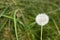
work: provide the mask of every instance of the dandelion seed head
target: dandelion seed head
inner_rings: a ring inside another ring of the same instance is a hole
[[[49,20],[48,14],[47,16],[45,13],[40,13],[42,14],[38,14],[36,17],[36,23],[39,25],[43,26],[47,24]]]

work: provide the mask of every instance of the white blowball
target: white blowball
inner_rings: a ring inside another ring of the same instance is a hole
[[[48,14],[47,16],[45,13],[40,13],[42,14],[38,14],[36,17],[36,23],[39,25],[43,26],[47,24],[49,20]]]

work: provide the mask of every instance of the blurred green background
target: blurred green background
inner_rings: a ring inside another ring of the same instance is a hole
[[[50,19],[48,24],[44,26],[43,31],[43,40],[60,40],[60,0],[0,0],[0,40],[40,40],[40,32],[41,34],[40,29],[41,31],[40,27],[41,29],[40,25],[39,25],[35,22],[35,18],[38,14],[42,13],[46,13],[49,17]]]

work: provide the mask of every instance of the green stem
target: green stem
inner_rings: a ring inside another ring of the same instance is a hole
[[[16,24],[16,15],[17,9],[14,14],[14,26],[15,30],[16,40],[18,40],[18,36]]]
[[[54,24],[55,25],[57,30],[60,36],[60,31],[58,26],[54,19],[52,19]]]
[[[43,26],[41,26],[41,40],[42,40],[42,38]]]

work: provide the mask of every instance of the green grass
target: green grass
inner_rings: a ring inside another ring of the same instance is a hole
[[[42,37],[43,35],[42,39],[45,40],[60,40],[60,1],[58,0],[0,0],[0,40],[40,40],[41,34],[40,36],[41,32],[41,28],[40,25],[38,25],[35,21],[35,17],[40,13],[45,13],[49,16],[50,20],[49,18],[49,23],[43,27],[43,30],[42,35],[43,33]]]

